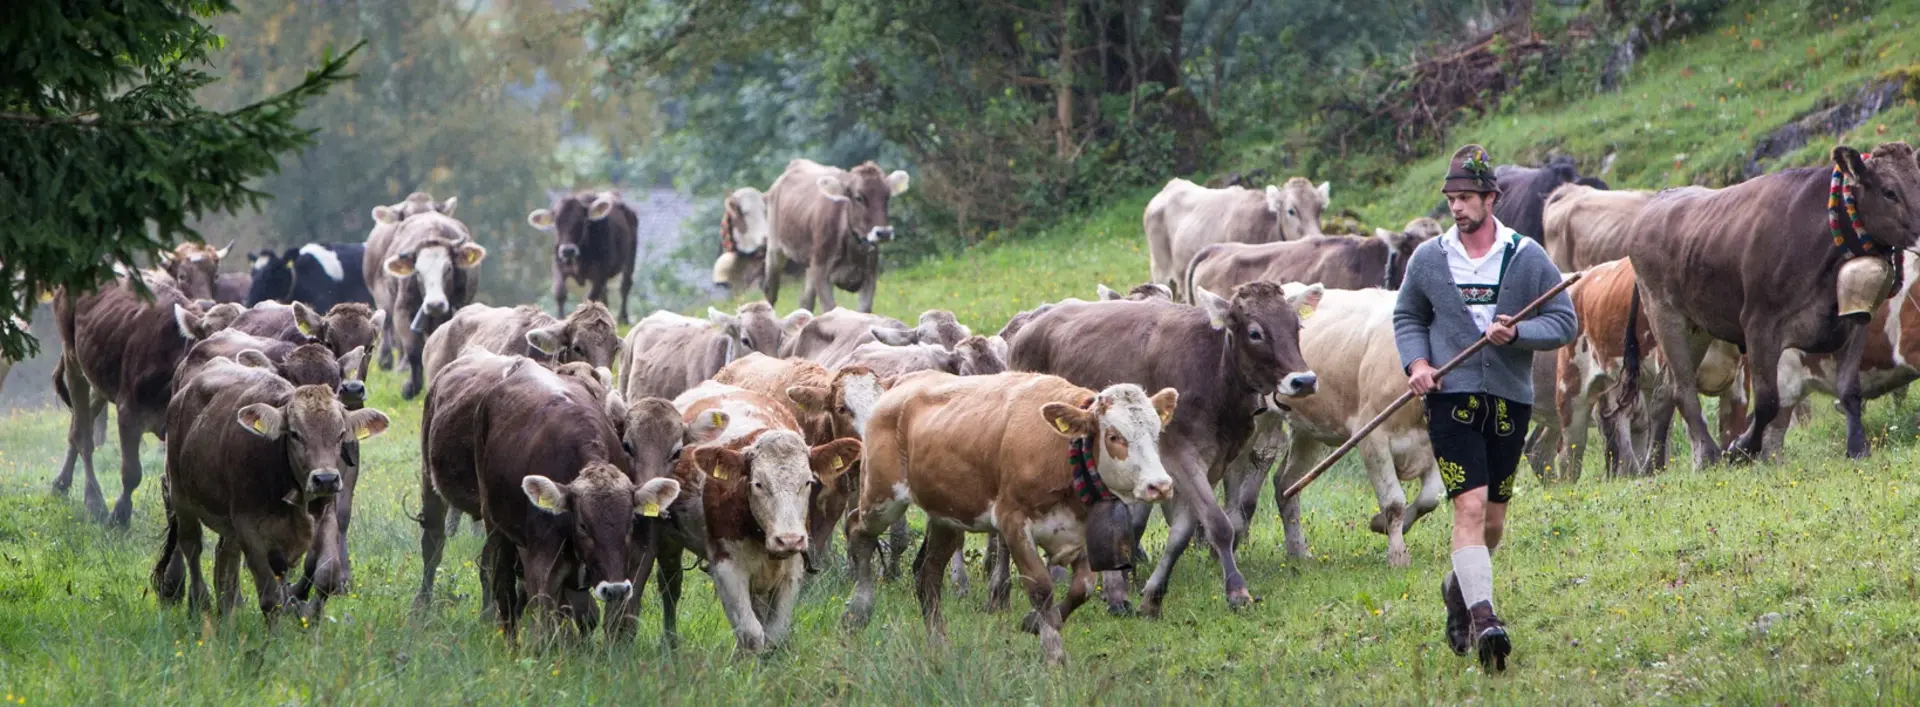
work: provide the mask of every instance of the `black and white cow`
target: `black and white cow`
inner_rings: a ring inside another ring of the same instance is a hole
[[[295,301],[304,302],[317,311],[326,312],[335,304],[351,302],[373,304],[373,298],[364,278],[362,266],[365,243],[310,243],[297,248],[290,248],[278,253],[269,248],[250,253],[252,284],[245,302],[249,307],[267,299],[289,304]]]

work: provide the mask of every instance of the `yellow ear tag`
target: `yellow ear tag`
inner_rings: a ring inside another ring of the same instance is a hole
[[[721,427],[725,426],[727,419],[725,415],[717,411],[715,411],[710,414],[710,425],[717,427]]]
[[[542,509],[550,511],[557,509],[557,506],[543,494],[540,494],[535,501],[535,504]]]
[[[838,471],[844,468],[845,462],[842,457],[837,456],[832,459],[831,466],[833,470]]]
[[[264,418],[257,418],[252,424],[252,428],[257,432],[264,434],[267,430]]]
[[[304,321],[296,321],[296,325],[298,330],[301,334],[311,336],[312,334],[312,329],[308,323]]]
[[[642,507],[642,515],[645,517],[659,517],[661,509],[659,503],[649,502]]]
[[[1167,424],[1171,421],[1172,414],[1168,412],[1161,412],[1159,416],[1163,425]]]
[[[368,427],[360,427],[355,430],[355,434],[356,440],[364,440],[372,436],[372,430]]]
[[[1302,305],[1297,311],[1299,318],[1303,320],[1310,318],[1315,312],[1315,308],[1310,305]]]
[[[712,478],[722,480],[728,478],[726,475],[723,467],[716,466],[710,474]]]
[[[1056,426],[1060,432],[1064,433],[1069,432],[1069,424],[1062,418],[1056,418],[1054,421]]]

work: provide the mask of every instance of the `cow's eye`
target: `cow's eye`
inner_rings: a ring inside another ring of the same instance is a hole
[[[741,336],[741,344],[747,348],[753,348],[752,340],[750,336]]]
[[[856,202],[863,203],[867,201],[866,197],[862,194],[857,193],[852,196]]]
[[[1262,341],[1264,337],[1263,333],[1259,328],[1249,329],[1248,335],[1248,339],[1252,341]]]
[[[669,458],[669,462],[677,462],[677,460],[681,458],[684,447],[675,447],[670,453]]]
[[[630,457],[634,455],[634,450],[630,441],[622,440],[622,449]]]
[[[1886,198],[1896,203],[1900,201],[1898,194],[1893,189],[1883,189],[1883,193]]]
[[[286,436],[291,440],[297,442],[301,441],[301,435],[297,431],[289,429],[286,433]]]
[[[1288,207],[1288,214],[1290,217],[1297,216],[1297,210],[1293,207]]]

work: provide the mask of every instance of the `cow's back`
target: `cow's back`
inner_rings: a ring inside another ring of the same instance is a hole
[[[509,366],[506,375],[483,394],[476,411],[475,468],[490,528],[497,528],[523,547],[534,534],[565,541],[565,528],[550,513],[534,513],[520,483],[530,473],[546,476],[558,485],[570,484],[590,462],[610,462],[631,478],[631,463],[622,450],[620,436],[607,416],[603,393],[595,392],[598,385],[579,378],[561,376],[522,356]]]
[[[1205,447],[1215,438],[1237,444],[1253,432],[1251,421],[1234,415],[1231,400],[1241,392],[1226,390],[1222,372],[1229,365],[1224,359],[1222,332],[1214,330],[1202,308],[1159,300],[1061,303],[1031,319],[1009,342],[1009,369],[1052,374],[1082,388],[1099,390],[1118,383],[1132,383],[1147,390],[1178,389],[1182,414],[1174,416],[1167,433]],[[1252,393],[1244,393],[1250,413]]]
[[[630,401],[650,396],[671,399],[715,374],[725,365],[725,338],[706,321],[662,312],[651,315],[632,328],[625,341],[625,359],[619,373],[621,390]]]
[[[1046,404],[1056,402],[1083,407],[1094,398],[1093,392],[1052,375],[1015,372],[962,378],[940,373],[919,373],[904,379],[879,400],[869,438],[890,434],[899,454],[903,474],[916,504],[939,516],[975,523],[990,512],[996,501],[1009,502],[1030,510],[1043,510],[1064,500],[1070,481],[1068,440],[1054,433],[1040,411]]]
[[[191,344],[175,317],[174,306],[191,306],[179,291],[150,277],[147,284],[155,299],[144,302],[123,279],[75,300],[70,320],[62,326],[71,325],[70,350],[88,381],[119,405],[131,404],[154,414],[165,410],[171,393],[173,372]]]
[[[1600,190],[1582,184],[1568,184],[1560,187],[1549,196],[1543,211],[1542,239],[1553,262],[1566,273],[1629,256],[1629,242],[1634,222],[1651,197],[1651,192],[1629,190],[1617,191]]]
[[[428,337],[424,354],[424,365],[429,379],[469,347],[477,347],[499,355],[523,355],[527,353],[526,333],[532,329],[556,323],[556,319],[533,306],[497,307],[476,303],[459,308],[447,323],[439,327]]]
[[[837,307],[808,321],[796,335],[783,344],[781,353],[783,357],[808,359],[830,368],[837,368],[843,364],[857,347],[876,340],[869,329],[875,325],[906,329],[905,323],[890,317],[859,312]]]
[[[1168,259],[1163,263],[1154,258],[1155,282],[1172,282],[1187,266],[1200,249],[1215,242],[1267,243],[1281,238],[1278,216],[1268,208],[1265,192],[1237,186],[1220,189],[1208,189],[1183,179],[1176,179],[1168,184],[1149,204],[1146,218],[1151,241],[1156,230],[1164,235]]]

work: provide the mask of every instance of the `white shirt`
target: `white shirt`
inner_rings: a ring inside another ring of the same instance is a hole
[[[1500,267],[1507,249],[1513,246],[1515,254],[1520,249],[1533,245],[1531,239],[1519,236],[1515,231],[1495,219],[1496,234],[1493,246],[1479,258],[1471,258],[1460,238],[1457,224],[1449,229],[1440,237],[1440,245],[1447,258],[1451,277],[1457,286],[1462,286],[1462,301],[1468,300],[1468,286],[1481,286],[1488,289],[1480,293],[1497,297],[1497,287],[1500,283]],[[1467,301],[1466,307],[1475,325],[1483,333],[1490,327],[1496,316],[1497,301],[1478,303]]]

